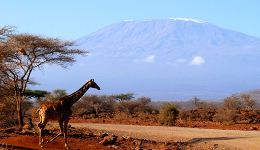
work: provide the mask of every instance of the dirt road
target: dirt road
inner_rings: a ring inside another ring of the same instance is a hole
[[[228,130],[207,129],[189,128],[174,127],[156,126],[145,126],[123,125],[107,124],[73,123],[69,123],[74,127],[87,127],[92,129],[103,130],[117,135],[126,136],[130,136],[136,138],[142,139],[146,139],[158,141],[162,141],[187,142],[191,145],[193,149],[207,149],[207,147],[212,147],[213,144],[216,149],[235,149],[256,150],[260,149],[260,131],[250,131]]]

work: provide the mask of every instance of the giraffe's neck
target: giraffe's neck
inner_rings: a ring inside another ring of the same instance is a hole
[[[65,102],[71,105],[71,106],[79,100],[86,92],[90,87],[90,82],[88,81],[87,83],[83,85],[80,89],[75,92],[71,94],[60,98],[60,100]]]

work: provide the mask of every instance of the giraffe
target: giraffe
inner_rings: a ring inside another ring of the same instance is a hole
[[[39,140],[39,144],[42,148],[44,147],[42,143],[44,142],[43,134],[43,130],[49,120],[58,120],[59,122],[60,129],[60,133],[52,139],[48,141],[47,140],[47,144],[53,141],[61,135],[64,134],[65,146],[67,149],[71,149],[70,148],[67,143],[67,128],[69,119],[72,114],[71,107],[71,106],[79,100],[85,93],[89,88],[95,88],[99,90],[100,90],[100,88],[94,81],[94,79],[92,79],[86,83],[78,90],[70,95],[61,97],[58,101],[51,103],[46,103],[44,104],[38,109],[39,113],[40,121],[38,124],[38,128],[40,129]]]

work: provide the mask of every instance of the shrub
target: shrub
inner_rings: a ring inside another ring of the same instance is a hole
[[[103,95],[99,95],[92,94],[94,95],[87,95],[83,96],[81,100],[76,103],[72,106],[73,116],[82,116],[85,114],[95,113],[102,112],[114,112],[114,105],[116,104],[114,100],[113,100],[111,96]],[[96,115],[98,115],[97,113]]]
[[[190,118],[189,111],[181,110],[179,113],[179,118],[184,121],[187,122],[185,121],[190,121]]]
[[[163,125],[174,125],[176,120],[179,113],[179,112],[175,107],[175,106],[168,103],[166,103],[161,109],[159,116],[160,120],[159,118],[159,122]]]
[[[140,102],[136,101],[123,101],[125,102],[120,102],[115,105],[115,110],[117,111],[124,112],[128,114],[129,112],[129,114],[133,114],[137,112],[139,107],[140,107]]]
[[[202,102],[199,106],[198,112],[199,116],[199,118],[197,118],[198,120],[205,121],[211,121],[213,120],[213,116],[215,113],[216,108],[217,110],[217,106],[213,104],[203,103]]]
[[[235,111],[231,110],[228,110],[223,109],[219,110],[214,116],[213,119],[214,122],[222,122],[220,123],[227,122],[236,122],[238,120],[239,116]]]
[[[0,95],[0,128],[6,128],[17,125],[18,121],[17,119],[16,102],[11,95]]]
[[[130,121],[130,117],[129,114],[128,114],[124,112],[117,112],[115,113],[113,118],[116,122],[121,123],[124,121]]]
[[[90,118],[92,119],[96,117],[96,114],[90,114]]]
[[[18,125],[18,119],[14,117],[10,117],[6,116],[8,117],[4,117],[4,119],[0,121],[0,130],[2,128],[6,128],[16,126]]]
[[[106,112],[102,112],[101,114],[100,112],[100,116],[103,118],[107,117],[107,113]]]
[[[232,110],[233,109],[241,109],[242,107],[242,102],[238,99],[240,98],[232,97],[228,97],[224,99],[224,102],[223,107],[226,109]]]

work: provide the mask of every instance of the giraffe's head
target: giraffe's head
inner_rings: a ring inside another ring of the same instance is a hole
[[[89,80],[91,81],[86,81],[90,83],[90,87],[93,88],[97,88],[95,89],[100,90],[100,88],[94,81],[94,79]]]

